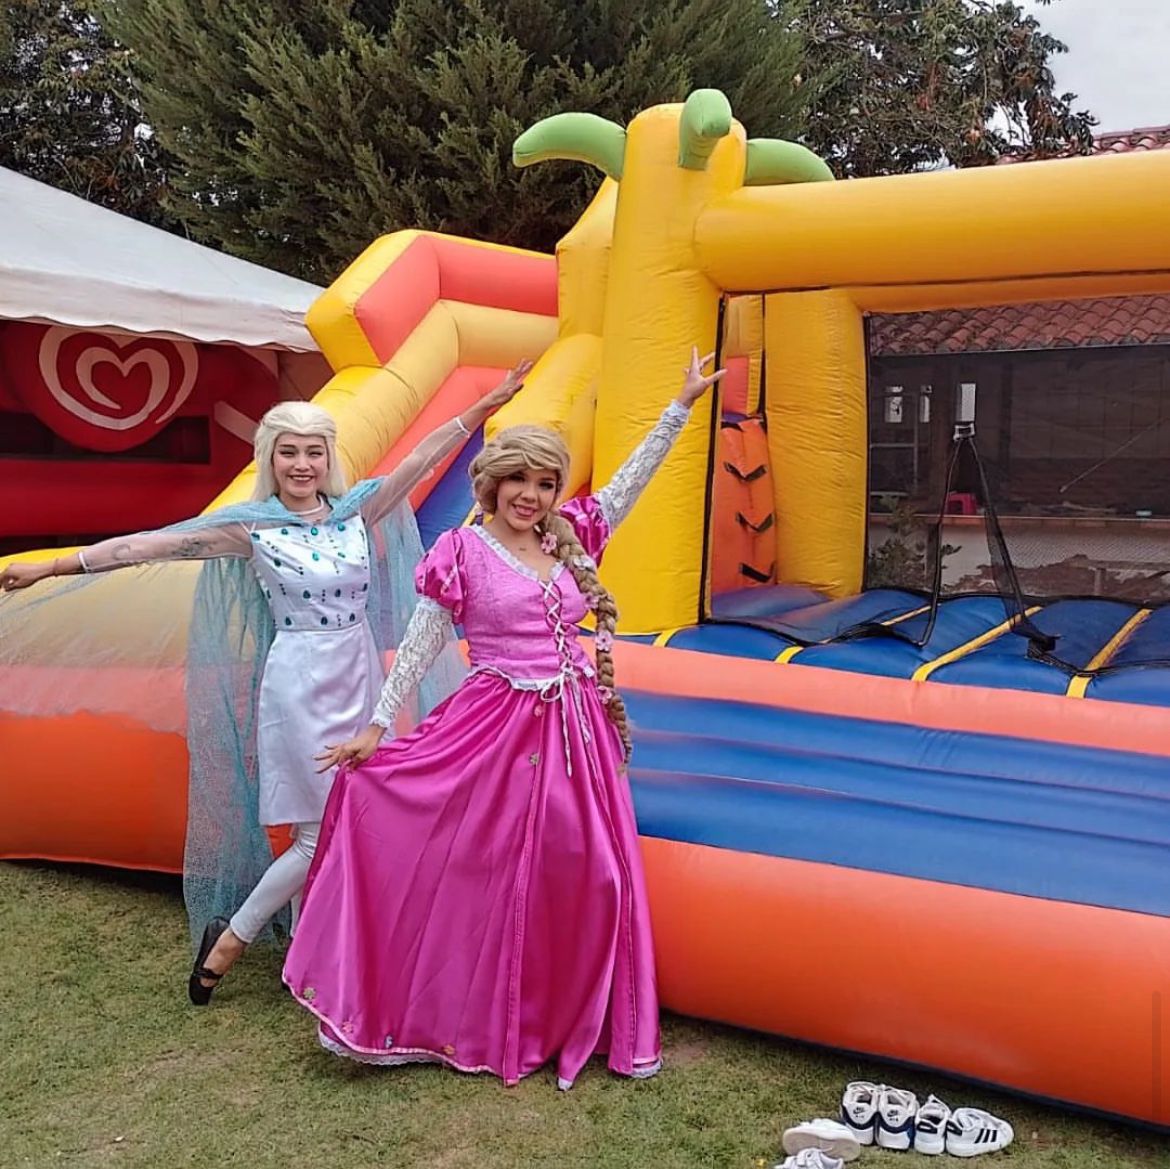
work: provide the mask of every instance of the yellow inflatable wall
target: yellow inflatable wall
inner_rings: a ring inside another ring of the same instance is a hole
[[[592,473],[595,484],[604,482],[675,393],[691,345],[714,349],[720,297],[755,293],[742,304],[763,303],[764,404],[775,491],[777,580],[847,597],[862,585],[867,497],[864,313],[1170,291],[1170,219],[1164,213],[1164,193],[1170,184],[1170,154],[1162,152],[836,182],[824,164],[796,144],[746,138],[721,93],[700,89],[683,103],[645,110],[625,129],[590,115],[562,114],[538,124],[518,139],[513,156],[519,166],[559,157],[592,163],[609,175],[601,196],[570,241],[594,253],[591,262],[574,254],[579,280],[562,276],[562,334],[589,337],[587,356],[565,362],[577,386],[597,371]],[[706,402],[608,552],[603,574],[620,601],[623,633],[657,632],[703,619],[713,408]],[[745,350],[733,298],[724,335]],[[514,402],[512,418],[531,413],[532,399]],[[588,297],[587,314],[575,301]]]

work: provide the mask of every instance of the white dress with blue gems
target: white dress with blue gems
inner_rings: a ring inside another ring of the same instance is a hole
[[[252,566],[268,599],[276,629],[260,688],[257,731],[260,785],[260,821],[266,825],[320,821],[333,778],[332,771],[317,775],[312,758],[326,747],[351,739],[367,726],[385,674],[364,615],[370,579],[365,524],[356,516],[349,519],[252,531]]]
[[[382,480],[357,515],[340,521],[328,517],[314,524],[295,522],[246,528],[238,522],[189,532],[159,531],[116,537],[85,549],[80,559],[85,572],[102,572],[153,561],[231,557],[249,559],[271,609],[275,631],[260,687],[257,736],[260,822],[266,825],[320,821],[335,772],[317,775],[313,755],[355,736],[369,724],[385,674],[373,638],[364,618],[370,578],[366,524],[376,525],[404,501],[412,489],[468,434],[457,418],[433,431]]]

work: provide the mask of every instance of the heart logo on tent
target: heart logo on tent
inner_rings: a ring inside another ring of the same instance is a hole
[[[146,441],[169,421],[189,398],[196,382],[199,360],[195,346],[187,342],[142,338],[120,338],[62,327],[47,328],[39,344],[38,365],[42,383],[37,394],[23,393],[30,409],[68,441],[90,450],[123,451]]]

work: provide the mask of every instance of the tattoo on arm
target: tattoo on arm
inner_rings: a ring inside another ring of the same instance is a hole
[[[179,543],[176,554],[180,558],[198,558],[206,546],[206,541],[195,537],[185,537]]]
[[[133,558],[133,545],[128,541],[117,544],[110,551],[111,558],[115,561],[124,562],[130,562]]]

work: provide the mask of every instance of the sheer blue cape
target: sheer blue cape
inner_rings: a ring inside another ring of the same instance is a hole
[[[231,916],[273,860],[268,834],[260,823],[256,721],[260,682],[275,630],[268,604],[246,558],[224,557],[205,561],[192,581],[193,565],[176,561],[51,581],[0,596],[0,713],[31,717],[84,711],[108,717],[125,717],[159,730],[185,730],[189,758],[188,809],[183,867],[184,892],[193,942],[211,915]],[[371,575],[366,618],[382,659],[400,643],[417,600],[412,574],[423,550],[413,512],[405,502],[377,523],[367,523]],[[302,522],[275,498],[232,505],[160,530],[168,532],[196,532],[222,525],[279,525]],[[420,684],[411,720],[416,722],[456,689],[466,670],[453,640]],[[357,515],[379,486],[368,479],[331,502],[335,521]],[[164,684],[134,685],[125,678],[172,678],[184,664],[185,728],[178,716],[176,694]],[[141,775],[142,800],[150,800],[157,776]]]

